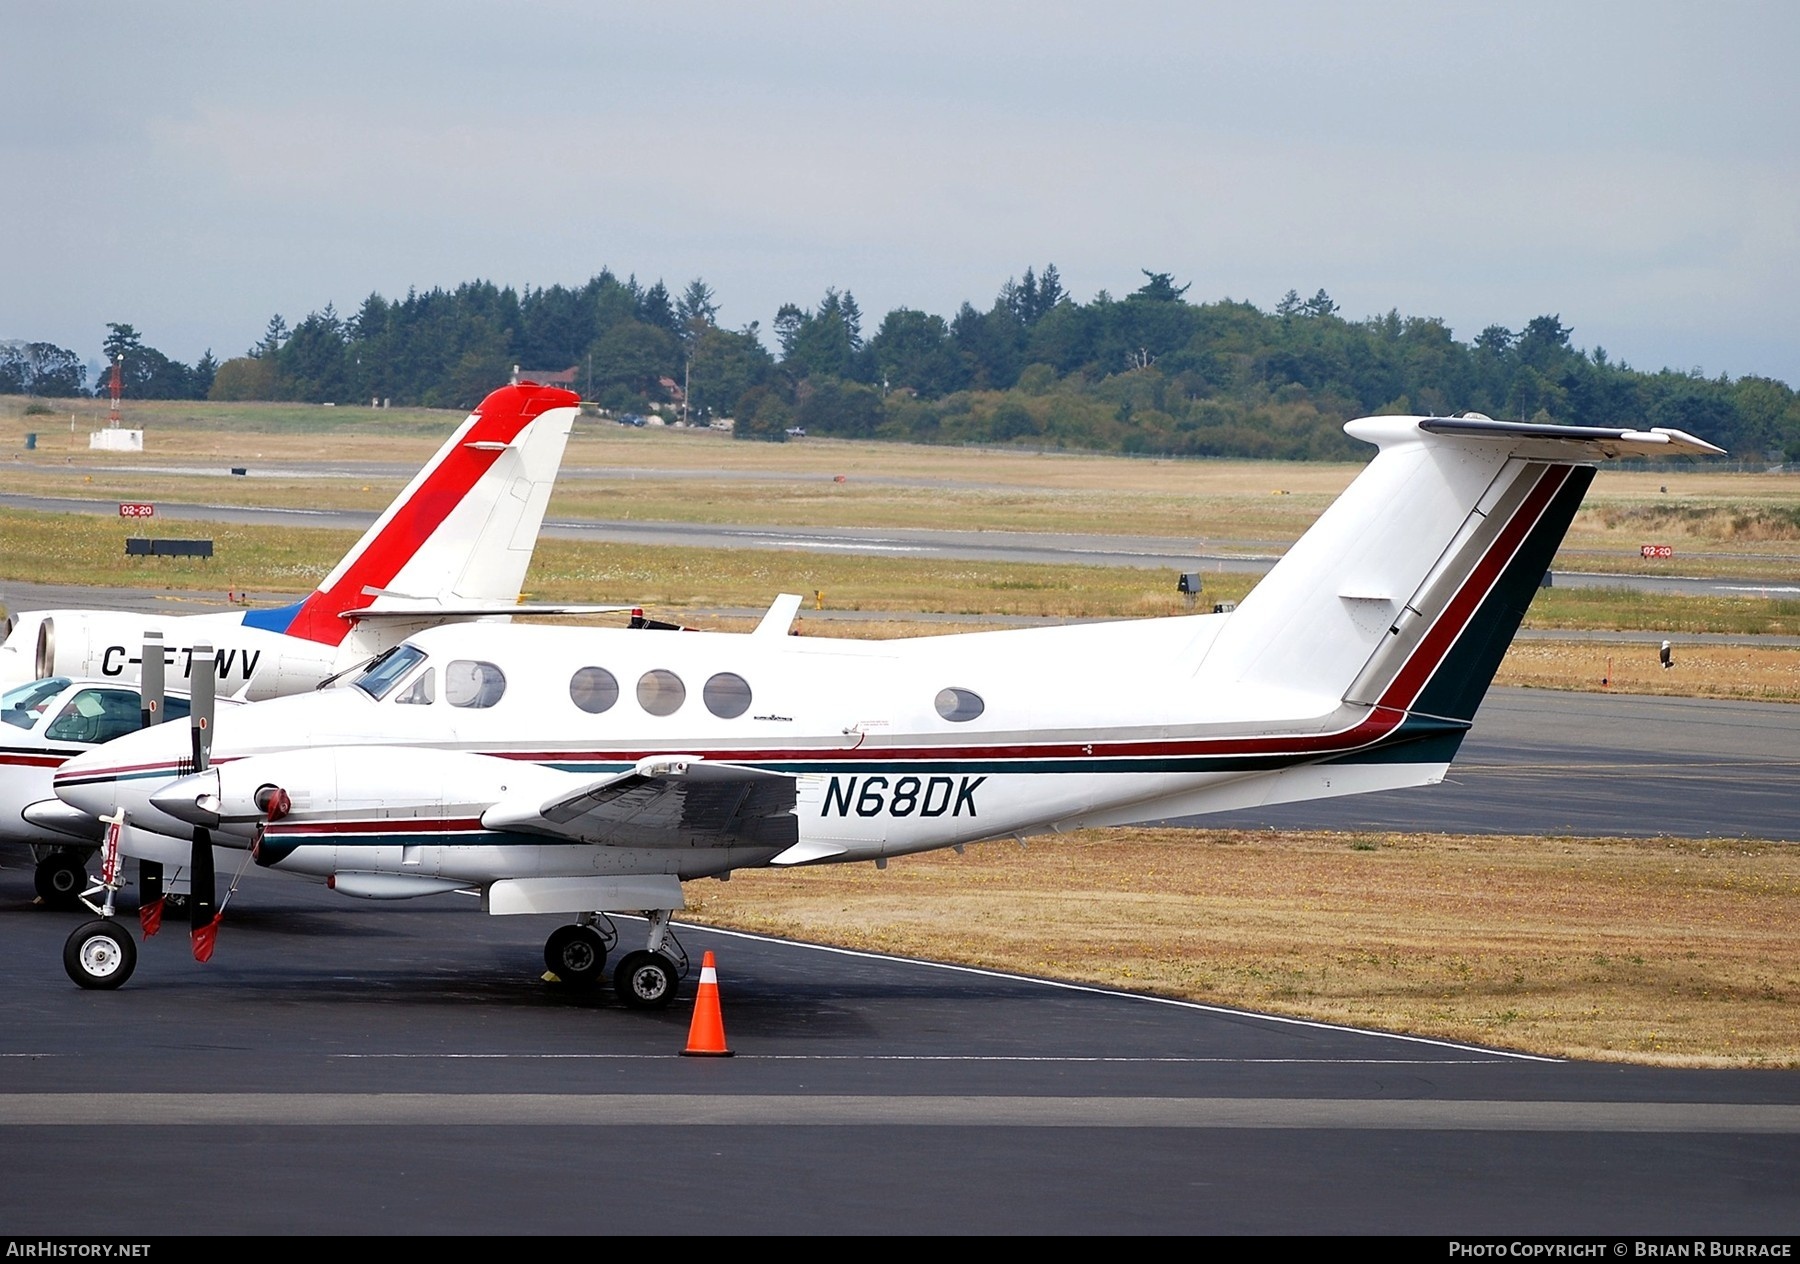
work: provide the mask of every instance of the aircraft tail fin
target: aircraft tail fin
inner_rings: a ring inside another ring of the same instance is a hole
[[[502,387],[486,397],[314,592],[296,607],[251,613],[244,622],[325,644],[341,644],[352,624],[342,614],[368,604],[368,589],[435,594],[448,601],[507,604],[517,601],[579,403],[579,396],[569,391],[524,383]]]
[[[1209,676],[1292,696],[1296,714],[1320,714],[1340,703],[1397,710],[1467,724],[1484,694],[1593,478],[1595,462],[1625,455],[1716,454],[1721,450],[1676,430],[1637,431],[1533,425],[1476,418],[1379,417],[1350,422],[1345,430],[1380,447],[1377,457],[1234,611],[1203,656]]]

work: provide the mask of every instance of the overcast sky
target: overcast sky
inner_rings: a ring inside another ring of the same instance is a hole
[[[1633,366],[1800,379],[1800,3],[1131,3],[453,3],[100,3],[0,0],[0,339],[47,340],[97,359],[108,320],[134,323],[148,343],[179,359],[242,354],[276,312],[293,324],[312,310],[480,278],[514,286],[580,283],[603,267],[678,289],[700,276],[716,291],[724,325],[769,324],[781,302],[815,305],[828,285],[855,292],[870,333],[885,311],[902,305],[950,316],[965,298],[985,309],[1006,279],[1053,261],[1078,300],[1141,285],[1141,268],[1172,272],[1194,302],[1232,296],[1270,310],[1287,290],[1327,290],[1350,318],[1389,311],[1445,318],[1460,338],[1548,313]]]

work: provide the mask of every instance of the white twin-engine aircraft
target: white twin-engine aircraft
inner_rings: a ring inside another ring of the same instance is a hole
[[[69,757],[141,725],[138,683],[146,634],[160,635],[170,688],[185,695],[198,643],[216,646],[216,688],[243,701],[310,690],[333,673],[353,668],[415,631],[438,622],[545,610],[516,604],[580,402],[572,392],[526,384],[496,389],[460,426],[323,582],[303,600],[289,607],[179,616],[82,609],[20,614],[0,653],[0,841],[36,847],[38,896],[52,906],[73,907],[85,882],[84,863],[102,831],[90,817],[68,811],[51,793],[51,771]],[[171,713],[186,714],[185,700],[171,694]]]
[[[1372,463],[1232,613],[865,642],[788,636],[798,597],[782,596],[751,634],[669,634],[575,628],[450,626],[415,634],[348,686],[244,708],[219,716],[208,762],[182,731],[143,731],[68,762],[55,777],[59,797],[92,815],[126,814],[125,851],[176,861],[196,834],[255,848],[258,864],[325,879],[346,894],[383,899],[474,888],[491,914],[576,913],[546,944],[548,965],[567,982],[593,982],[612,942],[595,923],[605,912],[648,912],[649,941],[620,960],[613,984],[628,1006],[667,1004],[681,975],[664,933],[687,879],[728,876],[735,868],[871,860],[989,840],[1440,782],[1602,458],[1720,451],[1683,433],[1541,426],[1466,418],[1371,417],[1346,428],[1380,448]],[[84,986],[117,986],[130,937],[100,920],[73,937],[64,962]]]

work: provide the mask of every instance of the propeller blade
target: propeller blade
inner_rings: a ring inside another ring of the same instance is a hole
[[[197,644],[193,650],[190,680],[191,698],[190,721],[193,749],[194,772],[204,771],[209,767],[215,700],[215,658],[212,645]]]
[[[196,959],[203,961],[212,954],[212,938],[216,935],[215,917],[217,897],[210,829],[195,827],[190,869],[190,921]],[[215,656],[212,646],[198,643],[194,649],[190,679],[191,697],[190,714],[194,772],[205,771],[209,765],[214,711]]]
[[[142,727],[146,728],[161,722],[165,717],[165,658],[163,637],[161,631],[149,630],[145,632],[140,667],[140,691],[142,714]]]
[[[142,726],[147,728],[166,719],[165,658],[163,634],[156,630],[146,630],[140,664],[140,691]],[[138,864],[140,918],[144,924],[146,937],[153,935],[160,924],[164,891],[162,864],[156,861],[140,860]]]

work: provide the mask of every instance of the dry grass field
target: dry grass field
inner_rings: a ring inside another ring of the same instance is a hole
[[[870,865],[737,873],[730,882],[690,883],[688,918],[770,934],[1075,980],[1344,1023],[1573,1057],[1695,1066],[1800,1066],[1800,846],[1766,843],[1318,834],[1114,829],[897,859],[884,871]]]

